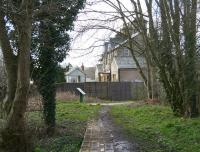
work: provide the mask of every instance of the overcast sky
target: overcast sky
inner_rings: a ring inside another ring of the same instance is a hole
[[[86,5],[85,9],[80,12],[83,12],[79,14],[76,22],[75,23],[75,27],[74,32],[71,32],[72,42],[71,46],[71,50],[66,58],[62,64],[63,65],[67,65],[65,64],[70,63],[75,66],[79,66],[83,63],[86,66],[95,66],[98,62],[103,51],[103,47],[101,45],[111,37],[113,37],[114,33],[108,30],[91,30],[82,34],[77,38],[78,31],[82,29],[84,25],[85,26],[98,24],[99,25],[105,25],[111,27],[115,29],[120,29],[118,28],[122,27],[122,23],[119,19],[118,21],[106,23],[101,21],[95,21],[92,19],[99,19],[103,20],[112,16],[110,15],[116,15],[116,10],[111,7],[107,4],[103,2],[102,2],[92,5]],[[132,5],[130,4],[130,0],[122,0],[123,4],[130,10],[132,10]],[[93,12],[94,11],[114,12],[112,14],[108,13],[107,14],[107,15],[101,13]],[[94,2],[94,0],[90,0],[87,2]],[[93,45],[98,46],[100,47],[92,47],[90,46],[95,46]],[[141,0],[142,5],[144,0]],[[114,3],[115,0],[113,0]]]
[[[115,29],[119,30],[122,26],[122,22],[120,20],[109,22],[98,21],[101,20],[105,20],[117,15],[119,16],[116,12],[116,10],[104,2],[101,2],[104,0],[87,0],[87,3],[91,3],[97,1],[99,2],[92,5],[86,5],[84,10],[81,11],[78,16],[77,21],[75,21],[75,27],[73,32],[70,32],[71,38],[72,38],[71,49],[69,52],[69,54],[66,58],[62,63],[63,66],[65,66],[69,63],[70,63],[74,66],[81,66],[82,62],[87,67],[95,66],[100,58],[100,57],[103,52],[103,46],[104,42],[108,41],[110,37],[114,37],[115,33],[108,30],[103,29],[99,30],[89,30],[88,32],[80,33],[79,31],[83,29],[83,27],[87,26],[96,25],[108,26],[114,29]],[[129,10],[133,10],[130,0],[121,0],[123,3]],[[140,0],[141,4],[144,5],[144,0]],[[112,1],[116,3],[116,0],[110,0]],[[106,13],[99,13],[97,12],[102,12],[102,11]],[[97,47],[92,47],[95,46]],[[0,58],[1,60],[1,55]]]

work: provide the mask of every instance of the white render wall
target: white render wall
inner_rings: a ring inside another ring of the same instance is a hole
[[[85,82],[86,78],[86,75],[79,70],[77,69],[73,71],[69,74],[65,76],[66,82],[69,83],[78,83],[78,78],[80,75],[80,82]]]

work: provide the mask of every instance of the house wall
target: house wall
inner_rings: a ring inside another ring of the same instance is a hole
[[[110,82],[110,74],[108,73],[100,73],[100,82]]]
[[[143,81],[142,77],[141,77],[138,69],[134,68],[132,68],[124,66],[124,68],[120,67],[122,68],[119,68],[116,62],[116,60],[113,60],[113,61],[111,65],[111,80],[112,82],[125,81],[133,81],[131,82],[138,81]],[[144,70],[144,71],[146,75],[145,68]]]
[[[98,82],[99,80],[99,72],[96,66],[95,75],[95,81]]]
[[[86,78],[85,74],[78,70],[74,70],[76,71],[71,72],[69,75],[65,76],[66,82],[69,83],[74,83],[85,82]],[[79,77],[80,75],[80,82],[79,80],[78,76]]]
[[[129,49],[122,47],[117,48],[114,52],[115,52],[114,55],[115,57],[119,56],[117,57],[122,57],[127,56],[128,57],[132,56],[130,51],[129,50]]]
[[[116,82],[119,81],[118,70],[118,68],[115,61],[114,59],[111,65],[111,80],[112,82]]]
[[[130,60],[126,60],[128,63],[121,63],[123,60],[119,63],[115,63],[114,58],[117,57],[119,58],[132,57],[131,51],[129,50],[125,47],[117,45],[114,47],[108,47],[112,44],[108,44],[106,47],[106,50],[103,55],[102,61],[103,67],[103,71],[100,72],[111,73],[111,80],[112,82],[116,82],[120,80],[123,81],[133,81],[137,80],[142,81],[142,79],[138,71],[132,69],[131,72],[129,68],[136,68],[135,62],[133,63],[132,64],[132,60],[130,64],[129,61]],[[145,68],[146,66],[145,62],[145,58],[140,56],[141,55],[137,53],[135,54],[142,68]],[[143,41],[142,42],[142,37],[139,33],[134,39],[136,41],[140,44],[142,45]],[[123,68],[128,70],[126,71],[124,71],[119,74],[118,70]],[[98,70],[95,75],[96,79],[97,82],[98,80],[97,78],[99,77],[98,72],[99,74]],[[133,43],[134,49],[139,51],[137,47]],[[128,45],[127,42],[123,45]],[[103,79],[104,78],[100,79],[103,80]],[[119,61],[115,61],[117,62]]]
[[[127,81],[136,82],[134,81],[139,82],[137,81],[143,82],[143,80],[139,73],[139,70],[135,69],[119,69],[119,71],[120,81],[124,81],[122,82],[126,81],[129,82]]]

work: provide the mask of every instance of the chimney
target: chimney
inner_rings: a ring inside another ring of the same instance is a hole
[[[83,72],[84,70],[84,66],[82,62],[81,69]]]

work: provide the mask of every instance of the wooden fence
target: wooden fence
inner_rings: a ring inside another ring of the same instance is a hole
[[[101,99],[110,100],[122,101],[123,100],[137,100],[145,98],[147,93],[146,94],[146,90],[144,84],[140,82],[88,82],[84,83],[65,83],[57,84],[57,92],[71,92],[77,94],[78,94],[76,88],[80,88],[85,91],[87,96],[92,97],[96,97]]]

